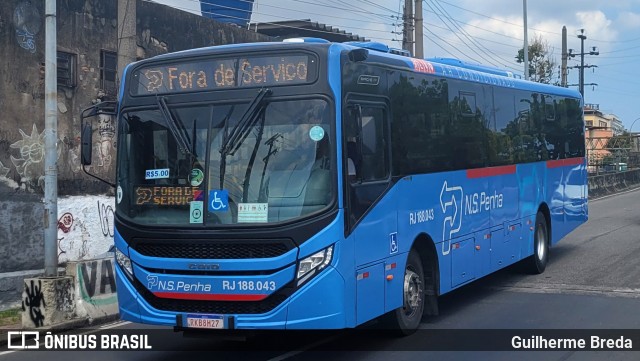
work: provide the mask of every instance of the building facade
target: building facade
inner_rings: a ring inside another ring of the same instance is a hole
[[[611,119],[601,112],[598,104],[585,104],[584,111],[584,117],[586,129],[585,132],[588,167],[589,171],[593,173],[598,171],[598,167],[602,165],[603,160],[611,156],[611,152],[606,149],[609,141],[613,136],[613,131],[611,125]]]
[[[91,0],[66,0],[57,2],[58,116],[57,149],[58,161],[58,227],[59,261],[86,259],[107,251],[113,242],[113,189],[85,175],[80,166],[80,114],[82,110],[102,100],[116,99],[118,33],[117,1]],[[44,207],[44,64],[45,30],[44,1],[26,0],[6,0],[0,8],[0,41],[3,56],[0,60],[0,227],[0,283],[4,273],[43,269]],[[137,58],[141,59],[168,52],[200,47],[232,43],[271,41],[270,37],[159,4],[138,0],[137,5]],[[90,167],[90,172],[112,179],[115,168],[116,120],[106,117],[101,120],[94,136],[94,162]],[[0,310],[3,302],[3,288],[0,286]]]

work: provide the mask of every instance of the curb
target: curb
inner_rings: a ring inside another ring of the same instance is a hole
[[[70,320],[47,327],[37,328],[27,328],[19,329],[8,328],[0,329],[0,347],[5,347],[8,343],[8,331],[37,331],[41,333],[48,332],[57,333],[61,333],[84,327],[100,325],[120,320],[119,314],[114,315],[109,315],[97,317],[92,319],[88,318],[79,318]],[[12,340],[20,338],[20,336],[12,337]]]

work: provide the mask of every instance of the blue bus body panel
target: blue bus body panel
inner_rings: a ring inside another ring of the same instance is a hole
[[[430,237],[435,243],[440,265],[440,292],[445,293],[470,280],[478,278],[533,254],[533,236],[535,217],[539,209],[545,206],[549,208],[551,228],[551,243],[554,244],[576,227],[586,221],[586,172],[583,160],[578,158],[575,165],[563,165],[563,161],[552,161],[510,166],[412,176],[400,180],[393,190],[375,208],[381,208],[379,212],[390,211],[388,204],[397,199],[398,231],[398,242],[401,249],[407,250],[421,233]],[[363,236],[376,237],[375,232],[384,232],[384,227],[380,227]],[[375,209],[370,212],[371,220],[379,218]],[[562,178],[567,184],[561,183]]]
[[[123,319],[144,323],[175,326],[178,315],[187,314],[154,309],[136,289],[141,286],[158,293],[158,282],[190,284],[180,297],[215,297],[243,299],[257,297],[255,291],[221,286],[224,280],[237,286],[241,282],[261,282],[261,295],[270,295],[286,284],[295,283],[298,261],[332,245],[334,250],[331,264],[270,311],[260,314],[224,314],[227,327],[231,315],[237,329],[318,329],[353,327],[402,306],[404,275],[408,255],[417,239],[432,241],[438,258],[439,294],[443,294],[533,254],[533,236],[537,212],[549,209],[552,245],[588,219],[585,158],[578,158],[487,168],[407,176],[392,184],[368,211],[351,232],[345,235],[345,190],[342,159],[342,96],[340,58],[342,52],[358,48],[342,44],[333,44],[329,47],[328,80],[335,100],[338,190],[338,210],[335,220],[300,246],[278,257],[262,259],[216,260],[220,271],[266,273],[256,276],[176,275],[181,270],[188,270],[192,260],[147,257],[129,248],[116,228],[115,237],[116,248],[132,259],[137,287],[118,264],[116,271],[120,312]],[[406,64],[406,68],[445,77],[505,87],[580,98],[577,92],[469,69],[374,51],[369,56],[380,64],[391,59],[396,64]],[[269,43],[216,46],[216,53],[228,50],[266,49]],[[182,52],[183,56],[209,55],[212,49],[196,49]],[[208,281],[212,288],[205,290],[196,284]],[[169,270],[174,274],[155,272],[155,268]],[[174,55],[162,55],[158,59],[169,59]]]

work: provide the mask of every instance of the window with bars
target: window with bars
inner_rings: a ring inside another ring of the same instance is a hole
[[[77,65],[76,54],[69,53],[61,51],[57,51],[57,82],[58,86],[73,88],[77,85],[76,79],[77,73],[76,69]]]
[[[101,50],[100,65],[100,82],[101,88],[106,94],[111,95],[116,95],[117,91],[116,78],[117,80],[117,53],[115,52],[105,50]]]

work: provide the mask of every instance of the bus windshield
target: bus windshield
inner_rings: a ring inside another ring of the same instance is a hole
[[[124,111],[119,125],[118,158],[118,175],[116,205],[118,215],[142,225],[190,225],[194,227],[246,223],[275,223],[306,216],[324,209],[330,204],[336,195],[331,159],[335,158],[328,103],[324,100],[314,99],[287,101],[274,101],[266,99],[258,104],[254,102],[219,105],[172,105],[162,101],[156,109]]]

